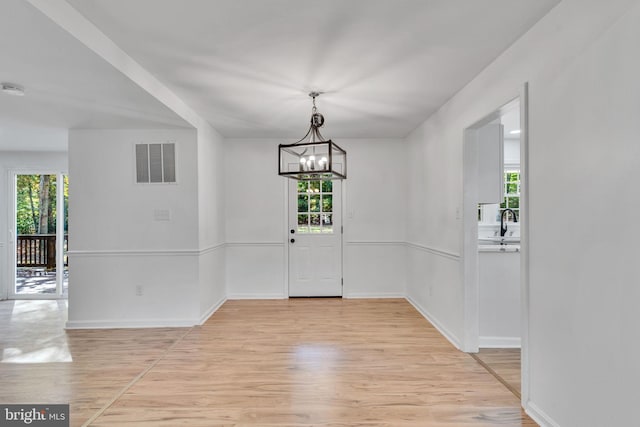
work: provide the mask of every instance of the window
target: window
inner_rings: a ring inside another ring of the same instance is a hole
[[[508,208],[513,210],[518,218],[520,217],[519,213],[520,197],[520,170],[511,170],[509,171],[505,171],[504,178],[504,201],[500,204],[500,208],[503,209]]]
[[[333,204],[332,181],[328,180],[318,181],[299,181],[297,184],[297,232],[301,234],[318,233],[322,233],[329,234],[333,233]]]
[[[503,186],[504,197],[498,208],[498,204],[487,204],[478,206],[478,221],[482,223],[495,223],[500,222],[500,214],[501,210],[507,208],[512,209],[516,214],[519,221],[520,217],[520,213],[519,209],[520,205],[520,170],[515,168],[506,168],[504,173]]]

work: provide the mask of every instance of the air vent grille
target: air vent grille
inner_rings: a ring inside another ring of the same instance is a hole
[[[175,143],[153,143],[151,144],[136,144],[135,148],[136,178],[137,183],[176,183],[175,160]]]

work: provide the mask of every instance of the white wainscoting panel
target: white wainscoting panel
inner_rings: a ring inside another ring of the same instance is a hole
[[[198,296],[198,258],[197,251],[193,254],[166,251],[162,253],[158,251],[146,253],[140,250],[134,257],[130,251],[120,254],[112,250],[109,254],[85,252],[79,253],[70,253],[69,292],[69,307],[67,328],[151,327],[170,326],[191,326],[199,323]]]
[[[225,270],[226,248],[226,244],[219,244],[201,250],[199,256],[199,295],[200,315],[199,324],[203,324],[226,300],[226,274]]]
[[[284,298],[288,297],[285,287],[285,274],[284,245],[280,242],[236,242],[226,244],[226,270],[227,298],[232,299],[263,299]]]
[[[460,349],[463,337],[463,308],[458,303],[463,297],[463,287],[460,268],[460,257],[453,252],[414,243],[406,244],[407,252],[407,283],[406,292],[407,298],[453,345]]]
[[[344,279],[343,297],[348,298],[404,298],[406,281],[406,247],[404,242],[386,241],[352,241],[346,242],[343,267]]]

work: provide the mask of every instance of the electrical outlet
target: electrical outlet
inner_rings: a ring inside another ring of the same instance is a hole
[[[142,285],[136,285],[135,290],[136,296],[142,296],[144,290]]]

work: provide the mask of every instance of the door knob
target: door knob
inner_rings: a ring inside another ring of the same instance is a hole
[[[292,243],[296,242],[295,241],[295,239],[291,238],[290,241]]]
[[[295,232],[295,229],[291,229],[290,232],[292,234],[296,233]]]

